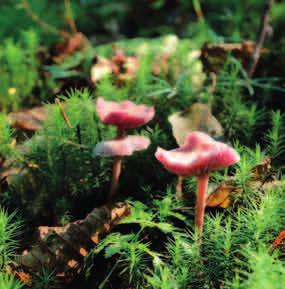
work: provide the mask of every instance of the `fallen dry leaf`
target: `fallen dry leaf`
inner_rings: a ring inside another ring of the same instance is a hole
[[[30,274],[26,272],[20,271],[14,273],[17,279],[27,286],[28,287],[32,287],[32,278],[31,274]]]
[[[42,107],[37,107],[30,109],[9,113],[8,116],[9,119],[12,127],[19,129],[30,131],[34,131],[39,130],[42,126],[43,121],[46,120],[48,115],[46,107],[40,106]]]
[[[54,62],[59,63],[63,62],[64,58],[67,56],[71,55],[76,51],[77,51],[81,50],[87,46],[88,42],[88,40],[85,35],[80,32],[77,32],[69,38],[63,42],[56,44],[54,50],[54,54],[55,56],[53,58]]]
[[[194,103],[190,108],[184,111],[174,113],[174,114],[170,115],[168,119],[171,124],[172,128],[172,132],[179,146],[183,144],[186,136],[192,131],[201,131],[206,133],[210,135],[215,138],[223,136],[223,129],[221,125],[217,119],[212,115],[209,105],[200,103]]]
[[[235,195],[241,192],[241,189],[237,187],[229,181],[229,183],[222,183],[208,196],[206,204],[207,207],[216,207],[227,208],[233,203]]]
[[[108,59],[103,57],[97,57],[97,61],[96,62],[91,68],[90,74],[91,80],[95,85],[99,80],[100,80],[107,76],[107,75],[111,75],[113,71],[118,70],[118,68],[114,66],[112,62]]]
[[[242,189],[238,187],[235,183],[235,177],[229,178],[226,182],[222,183],[212,191],[209,195],[207,199],[207,207],[215,207],[228,208],[234,201],[236,194],[242,193]],[[272,189],[280,187],[282,184],[282,182],[273,178],[267,181],[263,181],[265,177],[268,172],[270,172],[271,165],[270,167],[271,160],[267,156],[264,161],[259,164],[252,169],[252,178],[249,182],[250,187],[254,190],[260,190],[264,193]]]
[[[224,43],[220,44],[214,43],[207,43],[203,46],[202,51],[201,59],[205,68],[209,72],[213,72],[218,73],[221,68],[225,63],[228,56],[230,54],[241,61],[244,67],[246,67],[250,61],[251,56],[255,48],[256,43],[252,41],[245,41],[241,43]],[[268,50],[263,48],[262,51],[263,54],[268,52]]]
[[[95,85],[99,81],[105,77],[109,75],[114,75],[114,79],[118,81],[119,85],[122,82],[134,79],[136,75],[137,71],[139,67],[139,60],[137,56],[126,56],[123,49],[119,48],[120,47],[113,45],[114,54],[110,58],[106,58],[97,56],[96,62],[91,68],[91,80]]]
[[[262,179],[268,175],[270,173],[271,169],[271,159],[268,157],[266,157],[261,163],[256,165],[251,171],[252,175],[255,179]]]
[[[52,272],[63,281],[68,282],[80,272],[82,262],[84,258],[90,251],[100,240],[101,236],[109,232],[112,226],[119,220],[130,213],[130,208],[128,204],[122,203],[116,203],[103,206],[95,209],[83,219],[70,223],[63,227],[52,227],[42,226],[38,228],[38,240],[34,246],[29,250],[25,250],[22,255],[17,257],[13,271],[16,275],[20,271],[37,273],[44,269]]]
[[[123,66],[123,72],[119,73],[118,76],[118,80],[121,81],[128,81],[134,79],[138,70],[139,66],[139,61],[137,57],[128,57],[127,56],[126,61]]]

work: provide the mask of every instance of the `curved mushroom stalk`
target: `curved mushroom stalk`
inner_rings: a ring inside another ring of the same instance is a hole
[[[197,176],[197,186],[196,197],[195,216],[195,224],[197,228],[198,232],[199,238],[201,238],[203,230],[204,220],[205,209],[206,205],[207,193],[208,186],[209,176],[208,174],[204,174],[206,175]]]
[[[123,156],[130,156],[136,151],[145,150],[150,145],[150,141],[147,137],[141,136],[137,136],[129,135],[112,140],[108,141],[104,141],[97,144],[94,150],[94,155],[106,156],[115,157],[113,165],[112,179],[109,194],[109,198],[113,197],[118,191],[119,179],[121,173],[122,161]]]
[[[127,129],[139,127],[149,122],[154,117],[155,113],[154,107],[150,107],[143,105],[138,105],[131,101],[116,102],[103,100],[105,99],[99,97],[96,102],[96,111],[100,119],[107,124],[116,126],[118,131],[116,140],[101,142],[97,144],[94,150],[95,155],[115,156],[113,167],[112,178],[109,195],[109,199],[117,193],[120,174],[121,174],[122,161],[122,157],[128,155],[132,155],[134,151],[137,151],[145,149],[149,146],[150,142],[148,138],[137,136],[126,136],[125,130]],[[117,60],[122,56],[120,54]]]
[[[112,178],[110,187],[109,196],[110,199],[117,193],[119,184],[119,179],[121,174],[122,164],[122,157],[115,157],[113,164],[112,174]]]
[[[122,166],[122,156],[116,156],[113,163],[112,176],[111,184],[110,186],[109,197],[110,199],[117,193],[119,184],[119,179],[121,174]],[[119,140],[125,137],[126,136],[126,132],[125,130],[118,127],[117,130],[117,138],[115,139]]]
[[[204,220],[204,215],[209,175],[209,172],[222,168],[227,167],[239,161],[240,158],[238,154],[234,149],[223,143],[216,141],[206,134],[201,132],[190,132],[187,136],[184,144],[176,149],[168,151],[158,148],[155,154],[155,156],[163,165],[167,170],[180,176],[197,176],[197,197],[195,215],[195,221],[200,238],[202,235],[202,231]]]

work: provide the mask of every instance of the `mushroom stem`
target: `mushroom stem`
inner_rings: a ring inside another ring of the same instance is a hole
[[[203,229],[204,219],[204,215],[206,203],[207,193],[208,184],[209,176],[208,174],[204,174],[206,175],[201,175],[197,176],[197,190],[196,195],[197,195],[195,211],[195,223],[198,230],[199,239],[200,237],[201,239]]]
[[[176,199],[178,200],[182,200],[183,198],[182,188],[183,182],[183,178],[182,176],[178,176],[178,178],[176,188]]]
[[[109,198],[111,199],[117,193],[119,182],[119,178],[121,173],[122,163],[122,157],[120,156],[116,156],[113,163],[112,177],[109,194]],[[116,139],[120,139],[124,137],[126,134],[125,130],[119,127],[117,129],[117,135]]]

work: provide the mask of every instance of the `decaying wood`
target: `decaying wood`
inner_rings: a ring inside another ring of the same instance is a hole
[[[23,254],[16,259],[16,268],[13,269],[17,276],[19,272],[24,272],[35,273],[40,272],[44,269],[50,272],[54,272],[59,277],[64,277],[65,280],[69,280],[78,273],[80,272],[83,259],[99,241],[101,236],[109,232],[112,226],[119,220],[130,213],[130,207],[125,203],[114,203],[116,204],[106,205],[99,208],[95,208],[85,219],[70,223],[63,227],[50,227],[42,226],[38,228],[38,242],[29,250],[24,251]]]

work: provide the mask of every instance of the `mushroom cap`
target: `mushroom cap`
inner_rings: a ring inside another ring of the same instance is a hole
[[[131,101],[115,102],[111,101],[107,101],[100,97],[96,101],[96,111],[102,121],[105,123],[117,126],[123,129],[132,128],[136,128],[141,126],[149,122],[154,116],[155,112],[154,107],[150,107],[143,105],[138,105]]]
[[[163,165],[168,171],[181,176],[190,176],[194,175],[196,176],[208,173],[210,171],[215,170],[229,166],[239,161],[241,156],[232,148],[226,144],[216,141],[208,135],[201,132],[196,131],[188,134],[183,145],[180,148],[168,151],[161,148],[157,149],[155,156]]]
[[[141,136],[130,135],[123,138],[118,139],[114,140],[99,142],[95,147],[93,153],[93,155],[107,156],[128,156],[132,155],[135,151],[138,151],[147,149],[150,144],[150,140],[147,137]]]

